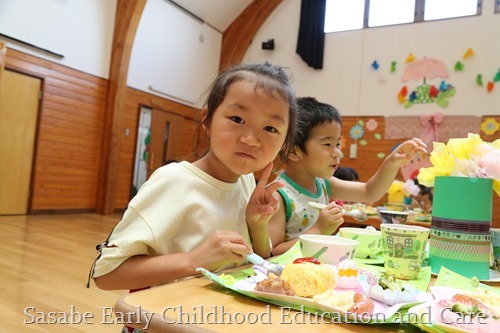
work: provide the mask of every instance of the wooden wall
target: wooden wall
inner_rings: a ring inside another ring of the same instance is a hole
[[[6,68],[43,79],[43,97],[40,104],[38,133],[36,142],[32,181],[32,194],[29,212],[34,213],[61,211],[95,211],[97,206],[98,181],[101,158],[101,149],[104,135],[103,131],[104,115],[106,108],[106,98],[108,91],[108,80],[77,71],[9,48],[6,59]],[[140,104],[184,116],[186,124],[182,132],[184,145],[178,148],[179,159],[190,152],[192,146],[195,120],[199,114],[197,110],[147,93],[127,88],[126,99],[126,108],[120,132],[120,151],[117,163],[119,167],[114,206],[116,210],[125,208],[130,198]],[[130,135],[126,136],[125,131],[128,127]]]
[[[343,150],[345,157],[341,160],[341,165],[355,168],[358,171],[361,181],[367,181],[376,171],[379,167],[382,161],[377,155],[379,153],[385,153],[387,156],[391,151],[392,148],[403,140],[385,140],[385,121],[384,117],[343,117],[342,135],[346,140],[346,144]],[[365,129],[365,133],[362,139],[366,140],[367,144],[363,146],[357,142],[357,158],[353,159],[349,158],[349,150],[350,144],[356,142],[349,135],[350,129],[362,119],[365,123],[370,119],[375,119],[378,123],[378,128],[372,132]],[[493,227],[500,228],[500,198],[496,193],[492,193],[493,199]],[[483,140],[487,142],[491,142],[500,139],[500,132],[498,131],[493,135],[487,135],[482,132],[480,134]],[[482,118],[494,118],[500,122],[500,116],[485,116]],[[380,141],[374,137],[375,132],[381,135]],[[386,196],[378,202],[382,203],[386,201]],[[403,180],[400,172],[397,178]]]

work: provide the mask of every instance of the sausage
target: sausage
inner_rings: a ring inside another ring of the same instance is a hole
[[[373,313],[374,309],[374,302],[367,296],[361,293],[356,292],[354,295],[354,305],[348,311],[352,313],[363,314],[367,313],[371,315]]]

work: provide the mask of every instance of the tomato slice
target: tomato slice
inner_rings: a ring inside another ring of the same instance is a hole
[[[304,263],[311,263],[320,265],[321,263],[317,258],[311,257],[305,257],[301,258],[298,258],[293,261],[293,264]]]

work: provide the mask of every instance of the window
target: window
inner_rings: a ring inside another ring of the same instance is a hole
[[[425,21],[448,18],[465,16],[476,15],[480,6],[478,0],[425,0],[424,17]]]
[[[333,32],[362,29],[364,25],[364,12],[365,0],[351,0],[347,1],[341,0],[327,0],[326,7],[325,25],[324,32]]]
[[[450,18],[477,15],[481,14],[481,0],[327,0],[324,32],[337,32],[349,30],[358,30],[363,28],[384,26],[398,24],[427,21]],[[500,14],[500,0],[495,0],[495,12]]]
[[[413,22],[415,17],[415,0],[370,0],[370,6],[368,18],[368,27],[372,27],[389,25]]]

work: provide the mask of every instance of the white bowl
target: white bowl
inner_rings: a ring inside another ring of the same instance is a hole
[[[341,237],[355,240],[359,242],[359,246],[356,248],[356,252],[355,256],[358,258],[364,258],[369,257],[373,258],[382,251],[382,236],[381,231],[371,228],[343,227],[339,229],[339,234]]]
[[[310,257],[314,255],[324,247],[327,247],[327,250],[319,256],[318,260],[323,263],[332,265],[337,264],[341,261],[347,259],[353,259],[355,254],[355,250],[359,243],[358,241],[341,237],[329,235],[324,235],[304,234],[299,236],[299,238],[302,254],[305,257]]]

